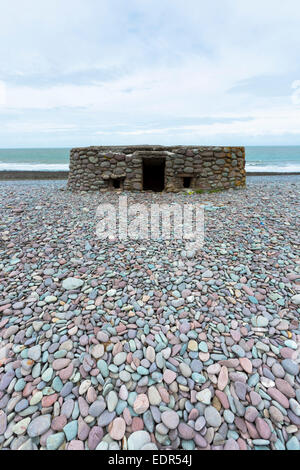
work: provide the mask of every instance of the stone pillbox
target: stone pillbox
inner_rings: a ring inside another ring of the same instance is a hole
[[[92,191],[121,189],[131,191],[140,191],[145,190],[174,192],[189,188],[193,190],[219,190],[244,187],[246,183],[245,160],[245,151],[244,147],[162,146],[107,146],[72,149],[70,155],[70,168],[68,184],[68,188],[73,191]]]

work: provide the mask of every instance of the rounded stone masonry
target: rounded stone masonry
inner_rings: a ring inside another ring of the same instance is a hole
[[[117,190],[140,191],[145,190],[175,192],[187,189],[209,191],[245,187],[246,183],[245,158],[245,147],[239,147],[167,146],[112,146],[102,147],[73,148],[70,154],[70,166],[68,188],[72,191],[94,191]]]

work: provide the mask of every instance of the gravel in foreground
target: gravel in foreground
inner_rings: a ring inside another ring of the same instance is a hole
[[[300,177],[249,177],[248,189],[203,195],[128,193],[129,203],[201,202],[205,205],[206,231],[205,246],[197,255],[185,251],[182,242],[129,241],[116,243],[97,240],[95,211],[100,203],[117,201],[117,193],[73,194],[62,190],[66,182],[1,182],[0,287],[0,449],[35,450],[39,449],[102,450],[132,449],[241,450],[253,449],[300,450],[300,347],[299,183]]]

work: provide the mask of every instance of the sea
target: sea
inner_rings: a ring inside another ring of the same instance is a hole
[[[23,149],[0,149],[0,171],[69,171],[69,148],[29,148]],[[248,146],[246,149],[246,169],[248,173],[255,172],[266,172],[289,173],[300,172],[300,146]]]

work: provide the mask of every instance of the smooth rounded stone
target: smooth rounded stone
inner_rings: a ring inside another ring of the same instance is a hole
[[[43,397],[43,393],[41,391],[37,391],[32,397],[30,401],[30,405],[33,406],[37,405],[41,401]]]
[[[246,373],[251,374],[253,369],[252,363],[251,362],[248,358],[244,357],[243,358],[239,358],[240,365],[241,365],[245,372],[248,372]]]
[[[272,373],[273,373],[275,377],[280,378],[284,378],[285,374],[285,371],[281,365],[277,362],[275,362],[272,367]]]
[[[54,303],[57,301],[57,297],[55,296],[46,296],[44,300],[45,302],[49,304]]]
[[[104,351],[104,346],[102,344],[98,344],[92,347],[91,353],[92,357],[93,357],[97,360],[101,358],[104,354],[105,350]]]
[[[45,433],[49,430],[51,423],[51,416],[49,415],[40,415],[32,420],[29,425],[27,430],[27,434],[32,438],[43,435]]]
[[[128,450],[139,450],[147,444],[150,444],[151,440],[150,434],[146,431],[142,430],[134,432],[129,436],[128,441]]]
[[[300,445],[299,441],[296,436],[292,436],[294,437],[290,438],[286,444],[286,446],[287,450],[294,451],[300,450]]]
[[[201,434],[197,433],[194,436],[194,441],[197,447],[205,449],[208,445],[208,443],[204,437]]]
[[[223,414],[224,418],[224,419],[228,424],[232,424],[234,421],[235,417],[231,410],[227,409],[225,409]]]
[[[24,441],[23,439],[20,445],[20,442],[16,443],[16,449],[12,447],[12,444],[11,447],[12,450],[16,450],[25,451],[34,450],[33,448],[33,444],[31,439],[28,439],[23,436],[24,437]]]
[[[78,429],[77,436],[79,440],[85,441],[88,437],[90,430],[90,428],[86,421],[85,422],[82,416],[79,416],[78,419]]]
[[[109,446],[108,442],[105,442],[104,440],[100,442],[97,446],[95,450],[108,450]]]
[[[262,399],[262,398],[257,392],[253,391],[251,391],[250,394],[250,399],[251,403],[253,406],[257,406],[261,403]]]
[[[142,450],[148,450],[152,451],[154,450],[158,450],[158,446],[157,448],[156,444],[152,443],[148,443],[146,444],[139,449]]]
[[[100,416],[98,419],[98,424],[100,427],[104,427],[111,423],[115,417],[116,415],[117,414],[113,411],[114,412],[110,412],[107,410],[105,410]]]
[[[106,404],[104,400],[97,400],[91,404],[89,408],[88,414],[91,416],[95,417],[99,417],[106,407]]]
[[[19,413],[20,412],[27,408],[29,406],[28,401],[27,399],[22,399],[16,404],[15,408],[15,412]]]
[[[195,422],[195,431],[200,431],[204,428],[206,424],[206,420],[205,420],[204,416],[199,416]]]
[[[161,436],[165,436],[167,435],[169,431],[168,427],[163,424],[164,423],[160,423],[156,425],[156,434],[160,434]]]
[[[50,367],[46,369],[44,373],[43,371],[42,377],[41,377],[43,381],[47,383],[50,382],[53,376],[54,371],[53,371],[52,367]]]
[[[161,413],[161,420],[165,426],[169,429],[177,429],[177,428],[179,424],[179,417],[177,413],[175,411],[171,410],[168,410]]]
[[[128,397],[128,390],[124,384],[122,384],[119,391],[119,398],[122,400],[126,401]]]
[[[225,389],[228,383],[228,370],[226,366],[222,366],[219,374],[218,379],[217,385],[219,390],[222,391]]]
[[[245,419],[249,422],[253,423],[256,419],[257,418],[259,413],[257,409],[251,406],[248,406],[245,413]]]
[[[262,316],[258,316],[256,317],[252,317],[251,322],[254,327],[261,327],[259,328],[267,327],[269,323],[269,321],[266,317]]]
[[[112,439],[119,441],[120,440],[124,437],[126,428],[126,424],[123,418],[116,418],[112,423],[109,433]]]
[[[63,384],[61,380],[58,376],[56,376],[53,381],[52,383],[52,387],[55,391],[59,393],[59,391],[60,393],[63,387]]]
[[[68,420],[71,416],[74,408],[74,400],[72,399],[68,399],[64,401],[61,407],[61,414],[66,416]]]
[[[290,407],[293,412],[296,416],[300,417],[300,405],[295,399],[291,398],[290,397],[289,404],[290,402]]]
[[[143,414],[149,407],[149,401],[147,395],[143,394],[139,394],[134,402],[133,407],[135,413],[139,414]]]
[[[59,371],[67,367],[70,363],[70,359],[65,358],[61,358],[53,361],[52,366],[52,367],[55,371]]]
[[[68,443],[67,448],[66,450],[71,451],[83,451],[84,449],[84,443],[82,441],[78,440],[72,440],[72,441]]]
[[[166,369],[163,374],[163,380],[169,385],[174,382],[177,376],[176,372],[173,371],[169,369]]]
[[[207,405],[210,405],[212,397],[212,393],[211,392],[208,388],[201,391],[196,394],[196,399],[200,402]]]
[[[234,344],[236,345],[233,345],[231,349],[234,354],[240,358],[246,357],[245,356],[246,354],[244,350],[241,346]]]
[[[13,325],[4,330],[4,332],[2,334],[2,338],[5,339],[9,339],[9,338],[17,333],[19,328],[17,325]]]
[[[182,375],[187,378],[188,376],[189,378],[192,374],[191,367],[190,369],[189,365],[184,362],[183,362],[179,364],[179,369]]]
[[[296,342],[292,340],[286,340],[285,342],[285,346],[288,348],[295,350],[299,349],[298,348],[298,346]]]
[[[109,289],[111,290],[107,291],[106,295],[109,297],[111,297],[115,296],[117,292],[116,289]]]
[[[29,424],[31,419],[29,417],[21,420],[13,426],[12,430],[13,432],[14,433],[19,436],[20,435],[25,434],[28,429]]]
[[[285,395],[282,394],[278,389],[274,388],[269,388],[268,390],[268,394],[282,406],[287,409],[288,407],[289,409],[289,402]]]
[[[240,400],[244,401],[245,399],[246,394],[247,390],[247,385],[242,382],[236,381],[234,385],[236,394]]]
[[[41,346],[39,345],[37,345],[28,349],[28,358],[34,360],[34,361],[38,361],[40,359],[41,355]]]
[[[282,393],[289,398],[294,398],[295,396],[295,392],[293,388],[286,380],[280,379],[279,378],[275,380],[277,389]]]
[[[126,362],[127,357],[127,353],[123,352],[120,352],[114,356],[113,361],[115,365],[119,366]]]
[[[161,421],[161,413],[158,407],[154,406],[150,406],[151,413],[153,418],[155,422],[156,423],[160,423]]]
[[[207,373],[211,375],[218,375],[221,369],[221,365],[217,363],[210,365],[207,369]]]
[[[130,381],[131,379],[131,375],[128,371],[124,370],[123,370],[119,373],[119,377],[122,382],[126,383]]]
[[[0,410],[0,436],[4,434],[6,430],[7,426],[7,417],[3,410]]]
[[[75,290],[83,286],[84,282],[83,280],[77,278],[73,278],[72,277],[65,279],[62,283],[62,285],[63,289],[68,290]]]
[[[300,294],[298,294],[294,295],[291,299],[291,302],[295,305],[300,305]]]
[[[102,427],[96,426],[94,426],[91,430],[88,437],[88,448],[91,450],[95,450],[96,448],[103,438],[103,431]]]
[[[148,390],[148,397],[150,405],[158,406],[161,403],[162,399],[156,387],[154,386],[150,386]]]
[[[117,405],[118,401],[118,397],[115,391],[113,390],[112,390],[108,393],[106,401],[107,403],[107,408],[109,412],[113,412],[115,409]]]
[[[188,343],[187,349],[190,351],[193,351],[197,352],[198,350],[198,345],[196,341],[194,340],[190,340]]]
[[[181,438],[185,440],[190,440],[194,438],[195,433],[194,429],[189,426],[185,423],[181,422],[178,427],[178,433]]]
[[[278,408],[274,406],[270,406],[269,411],[270,417],[276,424],[277,422],[279,423],[283,422],[284,418],[283,414],[281,412]]]
[[[225,442],[224,449],[225,451],[229,451],[240,450],[238,443],[237,443],[232,437]]]
[[[78,422],[77,420],[73,420],[65,425],[63,429],[64,432],[67,440],[68,441],[74,440],[76,438],[78,430]]]
[[[51,428],[55,431],[62,431],[64,427],[67,423],[67,419],[64,415],[60,415],[53,418],[51,424]]]
[[[54,434],[48,436],[46,443],[46,446],[47,450],[56,450],[64,443],[65,439],[65,434],[62,432]]]
[[[194,374],[195,373],[200,373],[203,369],[203,365],[201,361],[197,359],[193,359],[191,362],[190,366]]]
[[[16,392],[20,392],[21,391],[25,388],[26,384],[25,380],[22,378],[23,379],[19,379],[16,383],[14,389]]]
[[[206,342],[204,341],[200,341],[199,346],[199,351],[203,353],[208,353],[208,346]]]
[[[259,417],[257,417],[255,422],[256,428],[261,438],[264,439],[268,440],[270,438],[271,434],[271,430],[267,422],[261,418]]]
[[[148,346],[146,350],[146,354],[145,356],[148,361],[149,359],[149,362],[154,363],[155,361],[155,359],[156,355],[155,350],[152,346]]]
[[[299,374],[299,366],[297,363],[290,359],[285,359],[283,360],[282,360],[281,364],[285,371],[292,375],[293,376],[295,376]]]
[[[205,409],[204,414],[205,418],[208,425],[214,427],[212,428],[217,428],[221,425],[222,421],[222,419],[220,414],[213,406],[209,406]]]

